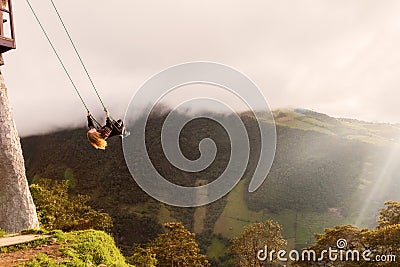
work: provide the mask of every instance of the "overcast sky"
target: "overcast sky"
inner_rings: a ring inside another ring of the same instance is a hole
[[[123,116],[132,95],[145,80],[168,66],[195,60],[213,61],[229,65],[248,75],[262,90],[273,109],[287,106],[308,108],[334,116],[354,118],[371,121],[400,122],[398,109],[400,96],[400,1],[274,1],[194,0],[143,1],[123,0],[117,1],[72,0],[66,1],[54,0],[102,96],[115,117]],[[6,82],[18,129],[21,135],[35,134],[50,129],[85,125],[85,112],[25,1],[14,1],[15,26],[17,39],[17,50],[5,54],[6,65],[2,69]],[[101,108],[48,1],[44,0],[30,0],[60,53],[93,113],[101,117]]]

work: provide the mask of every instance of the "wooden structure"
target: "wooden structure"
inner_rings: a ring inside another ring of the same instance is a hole
[[[10,0],[1,0],[0,17],[0,54],[16,48],[13,17],[12,8],[12,1]],[[5,30],[8,28],[8,31]]]

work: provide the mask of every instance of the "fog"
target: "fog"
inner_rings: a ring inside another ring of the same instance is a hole
[[[93,79],[108,108],[116,118],[123,116],[132,95],[148,78],[165,68],[179,63],[199,60],[214,61],[231,66],[246,74],[259,86],[273,109],[287,106],[308,108],[334,116],[355,118],[370,121],[399,122],[397,111],[400,79],[398,74],[400,69],[400,18],[398,14],[400,1],[263,1],[192,1],[133,1],[123,0],[116,3],[89,0],[85,1],[56,1],[60,12]],[[2,69],[9,91],[10,100],[20,135],[24,136],[58,129],[85,125],[85,111],[29,9],[25,1],[14,1],[15,25],[17,40],[17,49],[4,54],[6,64]],[[30,0],[58,50],[90,109],[99,119],[103,117],[101,106],[86,77],[51,6],[49,1]],[[180,99],[197,97],[198,91],[189,89],[180,93]]]

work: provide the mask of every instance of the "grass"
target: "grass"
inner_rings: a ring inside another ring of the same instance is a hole
[[[274,214],[264,214],[264,219],[267,220],[272,220],[278,222],[282,227],[282,235],[287,239],[296,237],[296,229],[295,225],[296,217],[296,212],[292,210],[285,210],[281,212]]]
[[[256,212],[249,210],[246,203],[244,199],[244,190],[247,190],[245,180],[241,180],[235,187],[228,195],[227,205],[215,224],[214,229],[215,234],[222,234],[224,237],[231,238],[238,236],[242,231],[244,226],[248,225],[250,223],[263,221],[263,212]]]
[[[382,144],[386,144],[387,142],[388,141],[378,136],[368,135],[364,135],[350,134],[346,136],[347,139],[352,140],[357,140],[363,142],[377,145]]]
[[[0,237],[2,237],[8,234],[4,231],[4,230],[0,228]]]
[[[335,126],[327,122],[316,119],[311,117],[305,116],[301,118],[299,118],[299,119],[304,122],[309,124],[312,125],[319,127],[327,128],[331,128],[335,127]]]
[[[308,240],[310,235],[314,236],[314,233],[322,233],[325,228],[333,227],[336,225],[341,225],[349,223],[352,218],[347,218],[339,217],[336,215],[328,212],[322,213],[310,212],[305,213],[299,213],[298,219],[298,223],[303,229],[306,228],[306,230],[301,229],[298,231],[297,244],[304,243]]]
[[[349,218],[343,218],[335,214],[327,212],[320,213],[316,212],[297,212],[293,210],[284,210],[278,213],[272,213],[256,212],[249,210],[245,201],[243,193],[247,189],[245,181],[243,180],[229,193],[226,207],[214,226],[214,233],[219,234],[227,238],[233,238],[241,234],[244,226],[254,222],[258,222],[268,220],[272,220],[278,222],[282,227],[282,234],[288,241],[288,248],[292,249],[302,247],[314,241],[314,233],[322,233],[324,229],[349,222]],[[209,248],[208,254],[213,255],[214,251],[218,251],[219,247],[217,241],[213,239],[213,242]]]
[[[284,109],[275,111],[275,115],[280,112],[292,120],[281,120],[277,119],[275,123],[279,126],[282,126],[304,130],[313,131],[331,135],[337,135],[350,140],[355,140],[376,145],[386,145],[394,140],[392,139],[397,137],[400,132],[400,128],[393,125],[368,123],[354,120],[336,119],[337,124],[332,124],[325,116],[321,117],[314,114],[298,114],[289,109]]]
[[[300,120],[299,119],[295,119],[288,121],[280,121],[276,123],[277,125],[282,126],[304,130],[310,131],[314,131],[330,135],[334,135],[334,132],[331,131],[323,126],[322,128],[322,123],[317,124],[318,121],[314,119],[309,118]]]
[[[341,225],[349,220],[328,212],[323,213],[311,212],[298,212],[296,218],[296,211],[290,210],[286,210],[276,214],[265,214],[265,219],[271,219],[278,222],[282,227],[282,233],[285,238],[294,241],[292,249],[295,247],[303,247],[308,244],[314,241],[314,233],[322,233],[325,228],[332,227],[336,225]]]
[[[37,255],[35,259],[24,264],[19,266],[34,267],[39,267],[43,266],[50,267],[54,267],[59,266],[54,260],[46,255],[46,254],[41,253]]]
[[[334,135],[336,133],[330,129],[335,126],[331,124],[322,119],[315,118],[311,115],[308,115],[297,113],[290,109],[282,109],[274,112],[276,117],[277,114],[285,115],[288,118],[293,118],[290,120],[281,120],[277,119],[276,122],[277,125],[282,126],[304,130],[311,130],[330,135]]]
[[[42,229],[28,229],[21,231],[21,234],[24,235],[32,234],[37,235],[44,235],[49,234],[49,231]]]
[[[37,255],[34,259],[22,265],[27,267],[48,266],[97,266],[104,263],[107,266],[114,266],[119,267],[132,266],[125,262],[125,259],[115,244],[113,238],[105,232],[93,230],[86,230],[84,231],[78,231],[67,233],[59,231],[54,232],[53,237],[57,239],[57,241],[60,245],[60,250],[62,254],[62,260],[58,262],[48,256],[41,254]]]
[[[207,253],[207,257],[211,259],[216,259],[221,256],[225,254],[227,250],[227,248],[223,242],[219,239],[216,237],[215,236],[212,240],[211,244],[208,248]]]

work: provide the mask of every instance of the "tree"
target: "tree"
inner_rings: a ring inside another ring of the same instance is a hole
[[[152,253],[156,254],[157,262],[157,266],[168,267],[172,267],[177,266],[182,267],[186,266],[195,267],[210,266],[210,265],[205,255],[201,254],[197,243],[194,238],[196,236],[185,228],[181,222],[171,222],[164,224],[164,227],[168,232],[161,234],[153,241],[148,246]]]
[[[368,245],[372,252],[372,258],[376,255],[383,255],[387,258],[388,255],[394,259],[398,262],[400,258],[400,223],[395,225],[391,225],[383,227],[380,227],[370,231],[365,235],[365,239]],[[385,262],[374,263],[376,264],[373,266],[399,266],[391,260],[388,260]],[[395,258],[392,257],[395,256]]]
[[[316,234],[316,244],[306,249],[316,251],[316,254],[319,256],[323,250],[333,249],[337,249],[338,240],[345,239],[346,246],[342,249],[346,251],[358,251],[360,254],[359,260],[343,261],[344,260],[331,261],[326,253],[322,261],[312,262],[312,266],[343,266],[347,267],[354,266],[397,266],[393,260],[398,260],[400,257],[400,221],[399,217],[400,209],[400,202],[388,201],[385,204],[385,208],[381,209],[377,228],[371,229],[363,229],[350,225],[338,226],[325,230],[323,234]],[[368,256],[370,260],[365,260],[361,255],[366,250],[371,251],[371,255]],[[387,260],[379,262],[374,261],[376,255],[385,256]],[[298,261],[295,266],[310,266],[311,262],[307,261],[302,262]],[[388,260],[387,255],[392,259]]]
[[[315,258],[310,258],[300,259],[296,266],[361,266],[368,263],[363,260],[361,253],[366,250],[368,246],[365,240],[365,236],[369,230],[367,229],[362,229],[352,225],[346,225],[342,226],[336,226],[333,228],[329,228],[325,229],[323,234],[315,234],[316,242],[313,246],[309,247],[304,250],[315,251]],[[347,251],[360,251],[360,255],[358,260],[356,254],[354,256],[356,260],[344,261],[346,260],[332,260],[335,256],[339,257],[338,251],[341,249]],[[331,257],[329,253],[324,253],[321,251],[330,251],[331,248],[332,252]],[[322,254],[323,258],[321,260],[320,258]]]
[[[378,228],[381,228],[387,226],[400,224],[400,203],[395,201],[387,201],[384,203],[386,207],[380,210],[380,214],[378,224],[379,222]]]
[[[157,264],[156,254],[152,253],[152,251],[147,247],[142,247],[138,245],[134,247],[134,252],[132,256],[127,258],[127,262],[137,267],[155,267]]]
[[[281,230],[281,226],[276,222],[269,220],[262,223],[254,223],[244,228],[243,233],[239,237],[232,239],[232,244],[230,250],[235,256],[236,261],[238,266],[245,267],[255,267],[264,266],[264,262],[258,260],[257,255],[259,250],[264,249],[266,245],[269,251],[273,250],[278,251],[284,249],[287,243],[287,241],[282,237]],[[276,262],[276,258],[274,258],[273,262]]]
[[[37,206],[37,210],[41,226],[48,230],[53,230],[57,229],[66,231],[92,229],[103,230],[109,230],[112,226],[112,218],[106,213],[97,211],[87,204],[89,197],[84,195],[69,196],[68,192],[69,186],[69,181],[53,181],[49,179],[41,178],[35,181],[38,183],[30,185],[31,192]]]
[[[381,208],[378,222],[378,226],[374,229],[368,232],[365,238],[369,246],[372,250],[374,255],[395,255],[397,262],[400,258],[400,203],[395,201],[387,201],[383,204],[387,207]],[[394,266],[392,262],[388,261],[383,263],[381,262],[375,266]]]
[[[2,74],[0,73],[0,227],[7,232],[17,232],[29,228],[38,228],[39,226],[35,207],[28,187],[28,183],[25,174],[24,160],[19,138],[8,100],[7,91]]]

